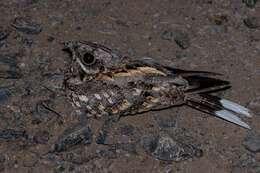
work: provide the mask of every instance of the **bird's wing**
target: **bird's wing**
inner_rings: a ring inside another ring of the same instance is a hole
[[[178,84],[180,83],[187,84],[188,82],[188,88],[187,86],[185,92],[192,92],[196,93],[211,92],[218,90],[222,90],[225,89],[230,88],[230,82],[215,78],[217,76],[222,74],[212,72],[202,71],[196,71],[184,70],[163,65],[157,62],[153,59],[149,57],[144,57],[142,58],[136,59],[131,62],[132,65],[139,68],[147,69],[146,73],[149,74],[149,73],[153,75],[155,74],[161,76],[165,76],[169,78],[175,78],[179,80]],[[182,82],[179,81],[182,80]]]
[[[170,76],[179,76],[177,75],[186,76],[192,76],[196,75],[203,76],[210,76],[223,75],[221,74],[212,72],[202,71],[196,71],[184,70],[160,64],[160,63],[149,57],[141,57],[143,58],[136,59],[131,62],[136,66],[146,66],[151,67],[163,72],[164,73]]]

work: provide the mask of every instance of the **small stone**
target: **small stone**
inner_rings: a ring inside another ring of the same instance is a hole
[[[167,135],[158,135],[154,136],[152,135],[148,135],[150,136],[146,136],[141,139],[141,144],[147,153],[151,155],[155,158],[159,160],[168,161],[177,161],[186,160],[191,158],[195,156],[197,157],[201,157],[202,155],[202,150],[199,149],[190,144],[186,144],[175,141],[175,140]]]
[[[88,127],[86,127],[81,124],[75,124],[77,125],[68,128],[61,136],[56,142],[53,147],[53,151],[56,152],[60,152],[65,151],[77,145],[83,144],[84,145],[91,144],[92,140],[92,136],[91,129]]]
[[[53,173],[62,173],[66,170],[65,169],[63,165],[58,165],[58,166],[54,168]]]
[[[249,103],[249,108],[253,110],[258,113],[260,113],[260,96],[257,97]]]
[[[0,41],[2,41],[6,39],[9,35],[9,32],[2,27],[0,27]]]
[[[19,31],[27,34],[39,34],[42,30],[42,29],[41,25],[35,22],[30,20],[29,18],[21,17],[16,17],[12,25],[15,28]]]
[[[260,27],[260,18],[254,17],[246,17],[248,18],[244,19],[244,23],[248,28],[255,29]]]
[[[52,42],[56,39],[52,36],[49,36],[47,40],[48,42]]]
[[[190,45],[190,41],[189,37],[187,33],[183,31],[177,30],[174,34],[174,39],[177,45],[181,47],[183,49],[187,49]]]
[[[246,6],[250,8],[254,8],[257,2],[257,0],[243,0],[243,1],[246,5]]]
[[[260,134],[248,134],[244,139],[243,144],[245,148],[252,152],[260,152]]]
[[[16,79],[21,78],[20,68],[17,65],[17,55],[15,54],[4,54],[6,55],[0,54],[0,78],[9,79]]]
[[[164,31],[161,35],[161,39],[164,40],[169,40],[169,41],[173,40],[173,32],[171,31],[166,31],[168,30]]]
[[[44,84],[44,86],[53,91],[58,91],[63,89],[64,87],[64,83],[63,85],[64,79],[64,75],[62,74],[51,74],[49,75],[45,75],[47,79],[43,82]]]
[[[0,88],[0,104],[6,101],[7,101],[7,100],[10,96],[11,95],[10,91],[6,88]]]
[[[144,149],[147,153],[152,153],[156,149],[159,136],[155,135],[147,135],[143,137],[142,138],[140,142]]]
[[[28,136],[25,131],[21,131],[12,129],[2,129],[4,130],[0,130],[0,138],[3,139],[9,140],[12,139],[12,140],[19,139],[28,139]]]
[[[218,15],[214,15],[212,18],[213,22],[217,25],[221,25],[228,22],[228,17],[226,15],[222,14]]]

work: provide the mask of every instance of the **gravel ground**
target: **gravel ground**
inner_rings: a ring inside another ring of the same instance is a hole
[[[140,0],[136,1],[104,0],[97,1],[79,0],[8,0],[0,0],[0,172],[51,172],[58,173],[63,172],[146,173],[186,173],[190,172],[229,173],[260,172],[260,58],[260,3],[255,0],[191,0],[187,1],[169,0]],[[103,44],[123,54],[134,57],[150,56],[164,64],[186,69],[211,71],[224,74],[224,78],[231,81],[233,87],[229,90],[217,94],[251,108],[254,112],[254,118],[247,121],[253,129],[249,131],[187,107],[180,107],[123,118],[114,126],[108,137],[109,145],[99,145],[95,143],[94,137],[101,124],[98,120],[85,121],[75,113],[62,92],[63,71],[65,67],[64,60],[69,55],[63,52],[61,43],[69,40],[87,40]],[[177,159],[175,154],[178,149],[184,149],[182,159]]]

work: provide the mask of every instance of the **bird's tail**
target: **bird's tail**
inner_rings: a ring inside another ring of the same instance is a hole
[[[250,111],[246,108],[238,104],[231,101],[214,96],[207,94],[188,94],[186,97],[186,104],[191,107],[218,117],[225,120],[240,126],[247,129],[250,129],[250,126],[244,122],[239,118],[239,115],[243,117],[251,117],[253,116],[249,113]]]

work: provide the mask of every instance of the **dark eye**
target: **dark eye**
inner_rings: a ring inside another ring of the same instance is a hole
[[[82,63],[86,65],[90,65],[94,64],[96,60],[93,54],[87,52],[87,53],[84,54],[81,60],[82,60]]]

